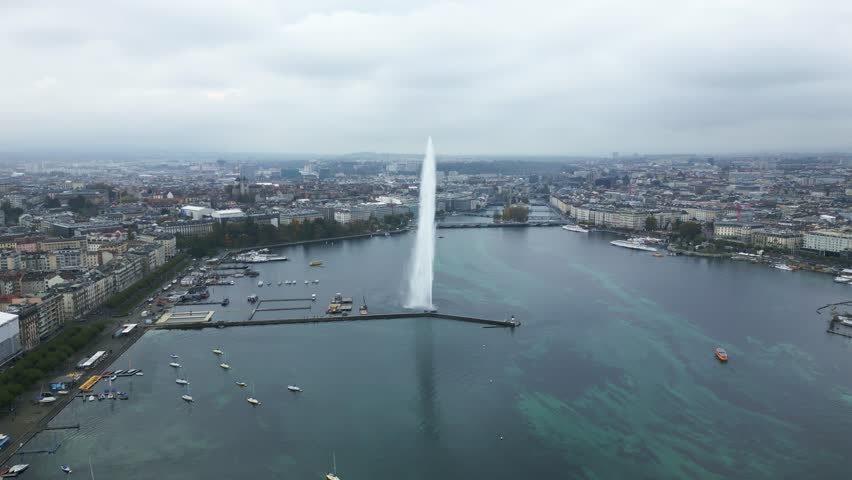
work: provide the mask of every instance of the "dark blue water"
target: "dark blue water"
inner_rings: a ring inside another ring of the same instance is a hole
[[[500,319],[513,315],[525,323],[515,332],[447,321],[418,319],[147,333],[113,368],[144,367],[146,376],[118,382],[132,394],[129,401],[74,403],[54,423],[83,422],[82,431],[40,435],[30,447],[62,442],[56,456],[29,457],[32,478],[58,478],[60,462],[84,472],[90,455],[98,478],[324,478],[335,451],[341,479],[530,478],[846,478],[849,467],[846,441],[852,425],[852,384],[849,341],[825,333],[826,320],[813,311],[820,305],[849,299],[852,291],[826,275],[782,271],[750,264],[681,257],[654,258],[650,254],[612,247],[606,234],[581,235],[556,228],[528,229],[441,230],[437,246],[435,301],[440,310]],[[307,312],[321,316],[329,297],[337,292],[366,300],[372,312],[399,311],[412,235],[286,249],[290,262],[259,265],[263,281],[299,280],[299,286],[256,287],[256,279],[244,279],[234,287],[217,287],[214,298],[231,297],[232,304],[215,318],[244,319],[250,310],[244,296],[253,292],[268,299],[317,293],[320,300]],[[167,354],[179,353],[197,402],[185,405]],[[250,382],[263,405],[251,408],[236,380]],[[714,360],[713,349],[720,344],[729,350],[731,361],[725,366]],[[224,349],[233,370],[221,371],[212,348]],[[302,385],[304,394],[288,393],[287,383]],[[324,269],[306,266],[313,259],[324,261]],[[298,313],[264,312],[268,319]],[[321,279],[320,285],[304,286],[303,279]]]

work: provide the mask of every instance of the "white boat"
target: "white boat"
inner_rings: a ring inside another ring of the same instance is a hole
[[[313,281],[314,284],[318,284],[320,281],[317,279]]]
[[[181,396],[181,399],[188,402],[194,402],[194,400],[192,396],[188,394],[185,394]]]
[[[67,390],[59,390],[57,393],[61,395],[68,395],[70,392]]]
[[[235,382],[237,386],[241,387],[245,387],[248,385],[244,382],[238,382],[240,381],[236,382]]]
[[[252,392],[251,396],[247,398],[247,402],[253,405],[258,406],[262,403],[254,397],[255,393],[254,384],[252,387]]]
[[[293,385],[289,385],[288,384],[287,389],[294,392],[303,392],[303,389],[297,386]]]
[[[217,355],[222,355],[223,353],[223,351],[219,349],[213,349],[212,352]]]
[[[144,373],[142,371],[138,371],[140,372],[135,373],[135,376],[144,376]]]
[[[841,283],[849,283],[851,280],[852,282],[852,277],[840,276],[838,276],[834,278],[834,282]]]
[[[61,466],[60,467],[61,471],[67,474],[71,474],[72,473],[72,469],[68,466],[67,465],[63,465]]]
[[[785,264],[775,264],[773,267],[773,268],[785,271],[793,271],[793,269],[789,266]]]
[[[7,478],[15,477],[26,470],[29,466],[29,464],[16,464],[11,467],[6,471],[2,475],[2,477]]]
[[[95,401],[96,399],[97,398],[93,395],[91,395],[86,399],[91,402],[91,401]]]
[[[615,240],[610,242],[612,245],[625,248],[644,251],[657,252],[656,248],[646,245],[641,239],[637,238],[632,238],[627,240]]]
[[[179,378],[175,380],[177,384],[184,385],[189,385],[189,381],[185,379],[181,379]]]
[[[306,280],[303,282],[307,285],[310,283],[308,282],[310,281]]]
[[[226,370],[231,368],[229,364],[227,362],[226,357],[224,357],[222,362],[219,366],[224,369],[226,369]]]
[[[42,396],[38,401],[38,403],[43,404],[47,404],[55,402],[57,398],[53,396]]]
[[[170,354],[171,359],[172,358],[175,359],[179,358],[179,356],[175,354]]]
[[[175,362],[171,362],[170,361],[169,366],[176,368],[180,368],[182,366],[179,363]]]
[[[580,233],[587,233],[590,231],[577,225],[564,225],[563,224],[562,229],[569,231]]]
[[[339,478],[336,473],[336,457],[334,453],[333,454],[333,473],[329,473],[326,475],[326,479],[329,480],[339,480]]]
[[[279,287],[280,286],[282,285],[282,281],[278,281],[277,283]]]
[[[264,284],[265,283],[261,280],[259,280],[257,284],[259,286],[257,287],[262,287]]]

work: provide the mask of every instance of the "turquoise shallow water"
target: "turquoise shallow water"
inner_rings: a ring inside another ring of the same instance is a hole
[[[97,478],[323,478],[336,452],[340,478],[589,478],[845,478],[849,468],[845,444],[852,422],[852,384],[849,341],[825,334],[825,319],[813,313],[816,306],[847,299],[852,290],[827,276],[704,259],[662,258],[610,246],[606,234],[579,235],[558,229],[442,230],[437,246],[435,300],[440,310],[496,318],[519,317],[525,324],[514,332],[454,322],[422,319],[148,333],[112,368],[144,367],[145,376],[119,382],[118,387],[131,392],[130,401],[74,403],[54,423],[82,422],[82,430],[40,434],[30,447],[62,443],[55,456],[29,456],[31,478],[59,478],[61,462],[83,472],[91,455]],[[259,266],[265,281],[297,279],[298,287],[256,287],[256,279],[243,279],[235,287],[217,287],[212,296],[233,301],[216,319],[244,319],[250,311],[244,296],[255,292],[265,299],[317,294],[321,301],[311,305],[311,314],[319,314],[334,292],[366,298],[372,312],[399,311],[412,235],[286,249],[291,261]],[[179,353],[197,402],[185,405],[167,354]],[[263,406],[251,408],[236,380],[250,382]],[[721,344],[732,354],[728,365],[718,364],[711,352]],[[225,350],[231,371],[220,370],[212,348]],[[285,390],[288,383],[300,384],[306,392],[296,395]],[[311,259],[323,260],[326,268],[308,268]],[[321,279],[320,285],[303,286],[303,279]]]

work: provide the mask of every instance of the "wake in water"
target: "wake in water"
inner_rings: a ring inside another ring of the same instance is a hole
[[[419,190],[419,206],[418,223],[415,244],[409,275],[409,288],[405,308],[412,308],[433,310],[432,298],[433,276],[433,265],[435,244],[436,176],[435,156],[431,137],[429,137],[421,172],[421,178]]]

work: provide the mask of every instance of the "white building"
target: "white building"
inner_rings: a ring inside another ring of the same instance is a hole
[[[188,205],[181,208],[180,211],[181,215],[184,216],[190,217],[194,220],[199,220],[207,216],[212,216],[213,212],[211,208],[195,206]]]
[[[245,213],[240,209],[227,209],[225,210],[221,210],[213,211],[211,215],[213,218],[220,222],[223,222],[231,220],[237,220],[242,219],[246,217]]]
[[[352,222],[352,213],[348,210],[336,210],[334,213],[334,220],[339,223],[344,224]]]
[[[714,236],[718,238],[730,238],[739,240],[748,243],[752,242],[754,234],[763,231],[763,225],[758,223],[729,221],[718,221],[714,223]]]
[[[18,315],[0,312],[0,364],[4,363],[18,354],[21,350],[19,319]]]
[[[839,253],[848,251],[852,251],[852,232],[825,229],[827,230],[818,230],[810,232],[805,232],[803,236],[803,248],[821,253]]]

